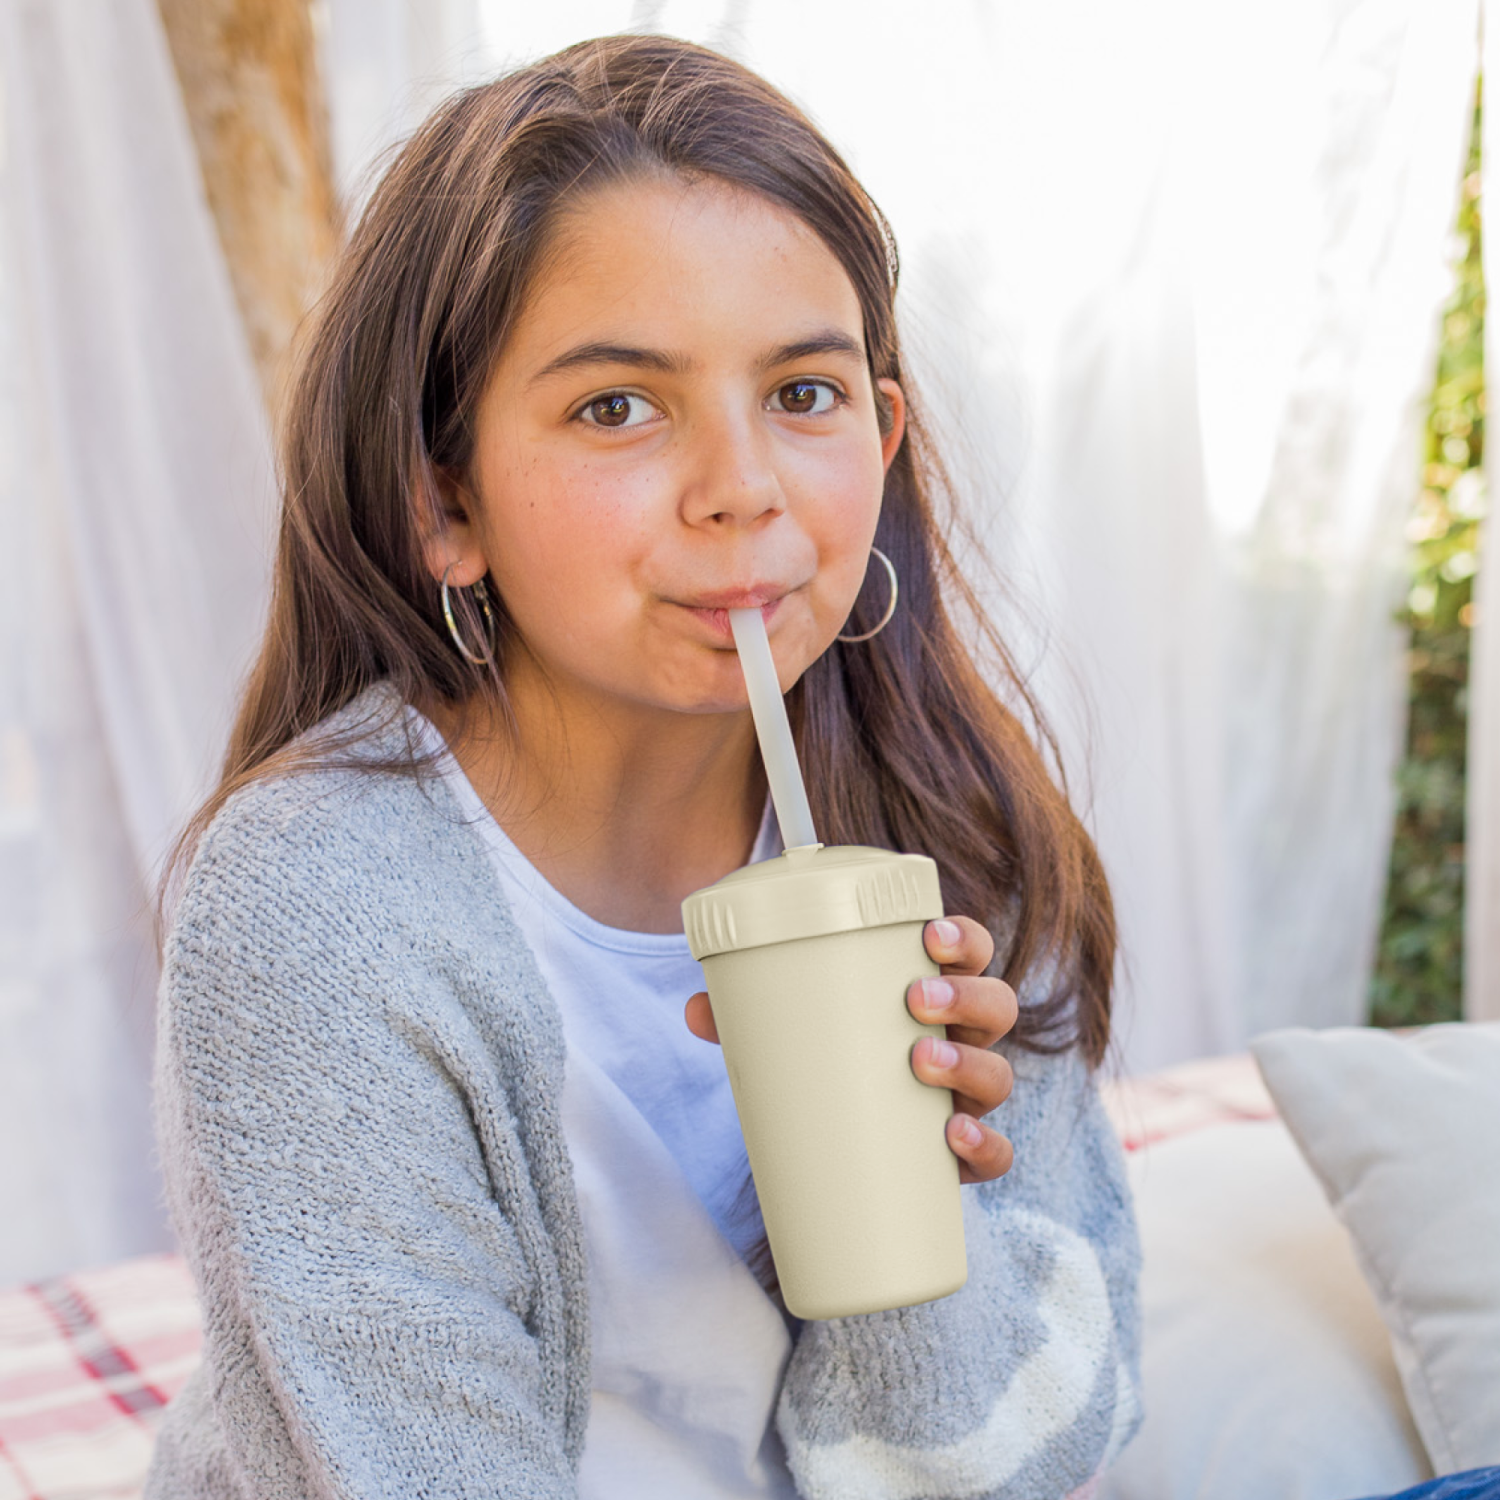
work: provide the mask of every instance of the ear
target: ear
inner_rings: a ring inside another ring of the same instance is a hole
[[[876,386],[884,398],[890,414],[889,427],[882,432],[881,445],[883,467],[887,472],[904,438],[906,419],[906,405],[903,390],[894,379],[882,378],[876,381]]]
[[[449,581],[453,587],[469,587],[486,575],[488,564],[477,530],[471,519],[478,509],[478,499],[456,475],[434,467],[437,490],[433,504],[422,508],[418,520],[424,564],[433,578],[439,582],[450,568]]]

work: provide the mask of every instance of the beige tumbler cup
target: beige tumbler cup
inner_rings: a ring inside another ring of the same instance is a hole
[[[692,953],[702,964],[784,1301],[798,1318],[825,1319],[922,1303],[952,1294],[967,1280],[958,1164],[945,1139],[951,1094],[920,1082],[911,1069],[911,1050],[922,1034],[943,1035],[943,1027],[920,1024],[907,1009],[906,991],[915,979],[940,973],[923,944],[924,923],[943,914],[936,864],[926,856],[855,845],[826,847],[814,843],[740,869],[683,901],[684,926]]]

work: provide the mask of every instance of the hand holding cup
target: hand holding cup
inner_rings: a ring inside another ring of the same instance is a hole
[[[988,1049],[1015,1024],[1018,1003],[1010,985],[982,973],[994,956],[994,943],[986,927],[968,917],[950,917],[926,923],[923,934],[925,951],[941,967],[938,978],[914,981],[907,991],[907,1007],[919,1022],[946,1026],[947,1040],[924,1036],[912,1049],[912,1071],[922,1083],[951,1090],[955,1111],[945,1130],[949,1147],[959,1159],[961,1183],[988,1181],[1001,1176],[1013,1162],[1010,1142],[982,1120],[1009,1096],[1013,1080],[1010,1065],[1003,1056]],[[698,991],[686,1003],[688,1029],[704,1040],[719,1042],[707,991]]]

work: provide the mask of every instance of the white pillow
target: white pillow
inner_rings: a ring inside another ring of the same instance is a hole
[[[1128,1161],[1142,1241],[1144,1425],[1105,1479],[1101,1500],[1332,1500],[1397,1492],[1432,1476],[1404,1399],[1384,1326],[1341,1227],[1283,1125],[1275,1121],[1214,1124],[1131,1153]]]
[[[1354,1240],[1356,1254],[1385,1319],[1410,1407],[1435,1470],[1441,1474],[1500,1463],[1500,1025],[1435,1025],[1407,1037],[1365,1028],[1271,1032],[1251,1047],[1282,1116]]]

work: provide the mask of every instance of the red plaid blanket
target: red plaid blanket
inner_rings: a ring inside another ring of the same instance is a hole
[[[1126,1151],[1130,1152],[1213,1124],[1274,1119],[1278,1113],[1249,1053],[1193,1061],[1155,1074],[1105,1081],[1101,1088],[1104,1103]]]
[[[179,1257],[161,1255],[138,1258],[105,1269],[56,1278],[0,1293],[0,1500],[124,1500],[139,1495],[159,1414],[197,1363],[200,1340],[199,1318],[191,1279]]]
[[[197,1362],[200,1340],[198,1312],[191,1279],[179,1257],[157,1254],[0,1292],[0,1500],[135,1500],[140,1492],[158,1419]],[[1275,1112],[1249,1056],[1244,1055],[1193,1063],[1151,1076],[1106,1082],[1102,1093],[1127,1151],[1208,1125],[1236,1120],[1273,1118]]]

